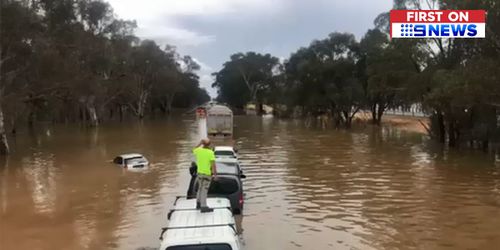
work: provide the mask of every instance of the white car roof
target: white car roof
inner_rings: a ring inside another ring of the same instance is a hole
[[[220,198],[215,197],[211,198],[207,198],[207,206],[211,208],[224,208],[231,207],[231,205],[229,199],[225,198]],[[196,199],[192,199],[180,198],[176,201],[174,209],[192,209],[196,208]]]
[[[234,151],[233,147],[229,146],[216,146],[214,149],[214,151],[230,151],[234,152]]]
[[[123,154],[119,156],[125,159],[131,158],[142,157],[144,158],[144,156],[140,154],[136,153],[131,153],[127,154]]]
[[[225,157],[216,157],[216,164],[217,162],[224,163],[234,163],[238,164],[239,162],[237,158]]]
[[[227,243],[234,246],[234,245],[238,238],[237,238],[235,230],[235,222],[231,210],[224,208],[216,208],[212,212],[202,213],[198,210],[176,210],[172,213],[168,227],[168,228],[164,234],[161,246],[161,249],[165,249],[170,246],[210,243]]]
[[[193,228],[179,229],[167,230],[164,235],[161,244],[160,249],[164,250],[172,246],[192,245],[207,244],[229,244],[233,250],[237,250],[238,242],[237,244],[238,238],[233,228],[229,226],[218,226],[216,227]]]
[[[206,226],[213,225],[234,224],[234,220],[231,209],[221,208],[217,208],[212,211],[214,212],[205,213],[201,213],[200,210],[193,209],[187,210],[175,210],[172,214],[170,220],[169,227],[177,228],[178,227],[185,227]]]

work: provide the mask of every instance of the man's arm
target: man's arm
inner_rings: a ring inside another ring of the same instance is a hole
[[[211,162],[212,174],[213,176],[217,176],[217,172],[215,160],[212,160]]]

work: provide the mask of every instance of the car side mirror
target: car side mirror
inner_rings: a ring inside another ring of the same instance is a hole
[[[242,179],[245,179],[246,177],[246,175],[242,174],[240,174],[240,178]]]
[[[234,152],[237,153],[238,153],[238,149],[234,149]]]

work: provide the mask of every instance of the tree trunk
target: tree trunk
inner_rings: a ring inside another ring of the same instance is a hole
[[[123,105],[119,105],[119,118],[121,123],[123,120],[123,114],[124,116],[123,111]]]
[[[450,121],[448,125],[448,143],[449,147],[456,147],[457,143],[455,133],[455,129],[454,122],[452,121]]]
[[[256,112],[257,115],[259,116],[263,115],[264,111],[263,113],[263,104],[259,102],[255,102]]]
[[[440,143],[445,143],[446,138],[446,131],[445,127],[443,113],[442,115],[441,111],[438,111],[437,114],[438,138]]]
[[[137,115],[141,121],[143,119],[145,115],[145,111],[148,97],[149,97],[149,91],[146,90],[140,94],[139,99],[137,105]]]
[[[377,113],[377,125],[381,125],[381,120],[386,108],[385,105],[380,105],[379,103]]]
[[[28,116],[28,126],[29,128],[33,128],[34,126],[35,116],[35,112],[33,107],[31,107]],[[31,105],[32,104],[28,105],[31,106]]]
[[[95,104],[95,96],[91,96],[86,98],[86,107],[89,117],[90,126],[93,127],[97,127],[99,122],[98,123],[98,118],[96,109]]]
[[[377,120],[377,113],[376,109],[377,105],[376,103],[371,106],[372,124],[374,125],[378,125],[380,123]]]
[[[93,127],[97,127],[98,125],[98,118],[95,106],[93,105],[88,105],[87,108],[88,114],[89,112],[90,126]]]
[[[5,129],[3,109],[1,105],[0,106],[0,155],[7,155],[11,152],[10,151],[6,134]]]
[[[342,113],[344,116],[343,118],[345,127],[348,128],[352,127],[351,126],[351,123],[352,119],[351,121],[349,113],[348,111],[342,111]]]
[[[487,152],[489,148],[489,141],[490,140],[486,139],[482,141],[482,150],[485,152]]]
[[[172,111],[172,105],[174,100],[175,94],[176,93],[171,93],[173,94],[168,94],[167,97],[166,106],[165,106],[167,114],[170,115]]]
[[[346,128],[349,129],[352,127],[352,119],[354,118],[350,117],[346,120]]]
[[[113,109],[111,106],[109,109],[109,114],[108,112],[109,115],[108,117],[111,121],[113,118]]]

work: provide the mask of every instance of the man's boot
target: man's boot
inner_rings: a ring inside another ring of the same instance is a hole
[[[196,202],[196,209],[200,209],[201,208],[201,204],[198,202]]]

